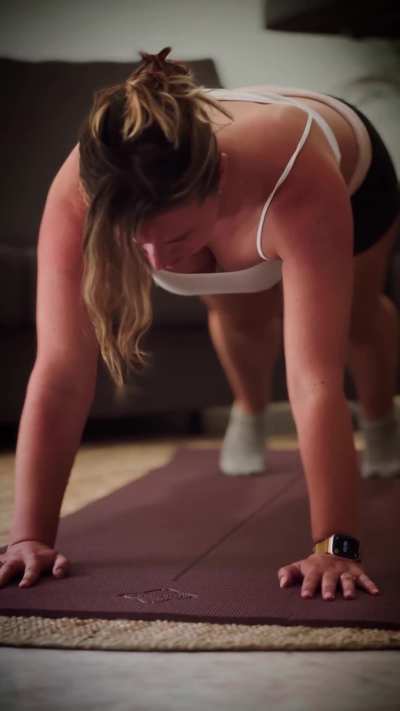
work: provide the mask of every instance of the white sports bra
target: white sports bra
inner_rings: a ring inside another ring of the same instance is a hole
[[[257,229],[256,242],[258,252],[263,261],[249,268],[235,271],[224,271],[217,266],[215,272],[199,273],[181,273],[164,270],[153,270],[153,281],[159,286],[175,294],[190,296],[195,295],[245,292],[249,293],[270,289],[282,279],[281,260],[267,257],[263,252],[261,246],[261,238],[265,217],[270,204],[277,190],[289,174],[309,134],[313,117],[320,126],[338,162],[342,161],[338,143],[332,130],[323,117],[314,110],[296,100],[275,91],[268,91],[271,85],[262,85],[253,87],[243,87],[236,89],[210,89],[203,87],[203,91],[219,101],[248,101],[260,103],[287,103],[301,108],[308,114],[306,125],[298,144],[263,208]],[[359,160],[348,187],[350,195],[359,187],[369,167],[372,152],[369,135],[359,116],[347,105],[332,97],[312,91],[297,88],[271,86],[271,87],[292,95],[315,98],[331,106],[341,113],[351,124],[357,137],[359,148]]]

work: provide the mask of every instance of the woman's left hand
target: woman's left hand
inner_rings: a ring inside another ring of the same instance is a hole
[[[379,594],[379,589],[375,584],[366,574],[360,564],[352,560],[327,553],[313,553],[306,558],[284,566],[278,570],[278,577],[282,588],[303,581],[300,595],[304,598],[311,598],[321,585],[321,597],[326,600],[334,599],[337,583],[341,583],[344,599],[351,599],[355,597],[355,589],[356,585],[372,594]],[[282,580],[285,576],[288,581],[282,586]]]

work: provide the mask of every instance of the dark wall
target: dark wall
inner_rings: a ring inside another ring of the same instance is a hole
[[[369,37],[396,38],[400,37],[400,4],[398,0],[367,0],[363,2],[356,0],[293,0],[266,0],[265,14],[266,20],[265,25],[267,29],[285,31],[336,34],[343,34],[356,38]]]

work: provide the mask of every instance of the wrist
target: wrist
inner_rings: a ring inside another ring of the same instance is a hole
[[[313,553],[324,554],[328,554],[361,562],[360,541],[357,537],[352,535],[343,533],[335,532],[323,539],[314,543],[313,549]]]
[[[15,540],[8,544],[7,543],[7,548],[9,548],[12,546],[22,542],[29,542],[29,541],[41,543],[45,545],[49,545],[49,544],[37,538],[21,538],[16,540]]]
[[[338,527],[330,530],[325,533],[321,534],[317,536],[313,536],[313,546],[327,539],[334,534],[337,534],[345,536],[350,536],[356,539],[360,539],[358,532],[353,529],[349,527],[345,529]]]

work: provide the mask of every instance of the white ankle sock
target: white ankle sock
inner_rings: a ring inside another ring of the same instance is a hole
[[[233,475],[244,475],[264,471],[266,463],[265,443],[266,433],[266,415],[267,407],[259,413],[251,414],[244,411],[234,403],[231,409],[229,420],[220,452],[219,465],[224,474]]]
[[[360,427],[364,438],[365,448],[362,454],[361,471],[363,478],[376,477],[389,477],[400,476],[400,426],[399,419],[393,403],[392,409],[382,417],[375,420],[366,419],[359,410],[358,418]]]

